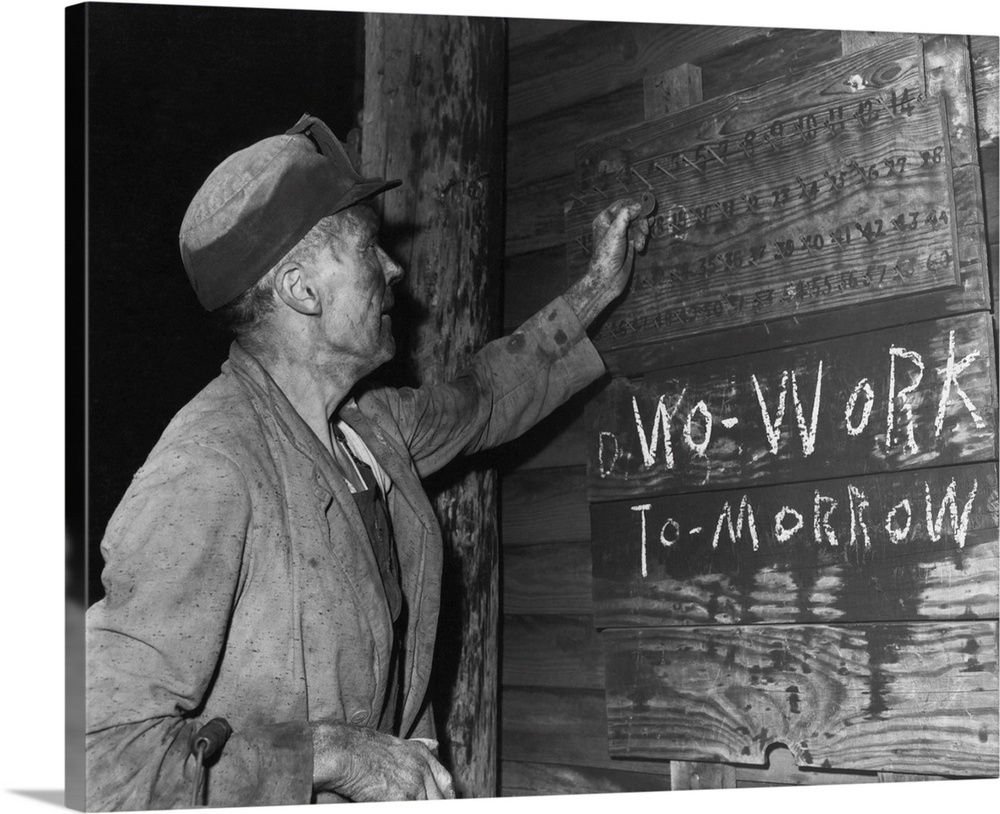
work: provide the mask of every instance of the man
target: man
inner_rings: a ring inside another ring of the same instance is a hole
[[[399,183],[360,177],[333,134],[316,118],[305,116],[288,134],[263,140],[223,161],[196,194],[182,223],[180,242],[185,268],[203,307],[220,312],[237,336],[221,374],[175,416],[135,478],[109,524],[102,545],[106,597],[88,612],[88,809],[183,807],[200,798],[216,806],[453,797],[451,778],[432,753],[433,724],[425,698],[439,608],[441,536],[419,480],[457,456],[514,438],[604,371],[584,329],[626,286],[635,246],[641,248],[649,227],[639,221],[631,243],[626,230],[640,207],[617,202],[595,220],[594,260],[586,276],[509,338],[490,343],[455,382],[416,389],[374,387],[365,378],[393,356],[392,286],[403,273],[377,243],[378,218],[367,202]],[[232,730],[202,783],[191,743],[215,718],[224,718]]]

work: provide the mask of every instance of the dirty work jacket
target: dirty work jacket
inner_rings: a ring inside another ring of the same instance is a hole
[[[379,573],[358,509],[326,450],[257,361],[235,342],[221,374],[174,417],[134,480],[109,523],[102,544],[106,597],[87,612],[87,810],[188,807],[195,767],[188,756],[193,733],[214,716],[226,717],[234,732],[209,775],[207,800],[216,806],[308,803],[313,798],[311,721],[323,719],[375,726],[386,687],[392,625]],[[481,450],[516,437],[604,371],[603,364],[570,307],[560,297],[509,337],[488,344],[456,381],[414,389],[367,389],[341,410],[341,416],[360,435],[393,482],[388,501],[399,556],[406,615],[402,736],[430,734],[424,707],[438,614],[442,549],[440,531],[419,480],[461,453]]]

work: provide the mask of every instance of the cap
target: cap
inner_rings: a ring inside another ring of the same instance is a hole
[[[231,301],[252,286],[286,254],[322,218],[400,185],[401,181],[362,177],[355,169],[341,143],[321,120],[306,114],[284,135],[266,138],[230,156],[210,174],[189,205],[180,229],[180,249],[184,267],[201,305],[210,312]]]

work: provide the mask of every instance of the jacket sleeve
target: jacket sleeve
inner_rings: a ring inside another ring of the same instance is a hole
[[[605,371],[604,365],[572,309],[561,296],[537,313],[510,336],[489,343],[475,355],[471,364],[452,381],[413,388],[380,391],[422,478],[429,475],[460,454],[476,452],[516,438]]]
[[[240,470],[228,457],[194,443],[155,452],[137,476],[109,524],[101,549],[107,563],[102,576],[107,596],[87,612],[87,715],[86,758],[88,810],[158,809],[190,806],[195,767],[190,751],[193,734],[208,721],[201,709],[224,646],[228,622],[239,591],[246,534],[250,520],[250,497]],[[312,795],[312,736],[307,721],[267,723],[235,731],[208,772],[207,801],[214,806],[309,803]]]

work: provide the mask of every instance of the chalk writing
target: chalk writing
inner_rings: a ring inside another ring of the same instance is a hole
[[[912,520],[912,512],[910,502],[908,498],[904,498],[892,508],[886,517],[885,526],[892,544],[897,545],[906,540],[910,532]],[[901,508],[905,513],[906,520],[904,527],[900,528],[896,523],[896,518]],[[964,533],[963,535],[963,546],[964,544]]]
[[[935,421],[935,438],[941,434],[952,388],[956,391],[971,415],[976,426],[980,428],[985,427],[985,422],[977,409],[959,383],[957,377],[971,365],[980,355],[980,351],[976,349],[963,358],[957,365],[955,361],[955,333],[951,330],[949,338],[949,354],[944,373],[944,384],[942,388],[938,411]]]
[[[785,398],[787,389],[788,371],[783,371],[781,383],[779,390],[779,399],[775,417],[772,421],[759,383],[755,374],[751,374],[751,380],[757,396],[765,431],[772,455],[777,454],[780,440],[780,432],[779,428],[784,418],[785,406]]]
[[[933,516],[931,493],[929,484],[925,484],[926,494],[926,522],[928,536],[935,541],[940,540],[942,535],[946,508],[950,510],[950,517],[956,543],[960,549],[964,547],[968,528],[969,517],[978,487],[978,481],[974,481],[959,520],[956,492],[956,483],[953,478],[948,486],[937,513],[936,521]]]
[[[683,453],[708,460],[716,450],[729,450],[735,432],[741,446],[754,461],[766,455],[805,460],[872,436],[886,456],[919,456],[925,447],[940,443],[946,428],[967,438],[969,426],[985,432],[988,428],[978,400],[991,399],[988,366],[980,351],[966,344],[960,355],[954,327],[942,334],[922,337],[926,347],[918,350],[911,343],[884,342],[880,356],[866,353],[859,361],[880,373],[856,378],[854,370],[836,366],[838,356],[818,355],[805,364],[789,364],[790,357],[766,373],[736,364],[729,380],[729,391],[748,395],[721,405],[709,392],[697,393],[697,380],[676,381],[676,389],[657,393],[648,386],[623,390],[617,398],[627,397],[629,426],[596,429],[597,474],[602,478],[621,476],[636,470],[634,449],[640,458],[639,471],[674,469]],[[927,348],[943,357],[940,366],[928,365]],[[826,382],[832,360],[836,384],[828,392]],[[877,405],[883,421],[873,419]]]
[[[919,536],[938,543],[946,536],[957,550],[965,547],[974,505],[980,492],[978,478],[972,477],[961,490],[953,477],[942,494],[935,491],[928,480],[923,480],[924,523],[919,526],[914,522],[913,495],[906,495],[890,504],[888,509],[876,507],[863,488],[852,482],[846,482],[846,494],[840,500],[818,489],[813,491],[811,506],[780,505],[771,518],[770,534],[765,540],[757,518],[766,508],[761,498],[753,499],[749,493],[742,494],[737,504],[733,498],[723,500],[716,516],[710,541],[704,537],[702,525],[692,525],[685,536],[684,521],[675,514],[658,519],[656,513],[667,505],[662,500],[634,505],[629,508],[639,517],[635,529],[639,538],[639,573],[644,578],[649,576],[651,559],[657,540],[660,550],[672,549],[685,539],[692,540],[687,546],[709,544],[713,552],[727,545],[735,552],[746,546],[752,553],[792,546],[843,551],[848,560],[869,557],[877,542],[876,533],[885,532],[884,542],[896,548],[912,542]]]
[[[735,545],[740,540],[744,527],[744,519],[755,551],[759,548],[759,541],[754,513],[746,495],[740,501],[735,524],[729,502],[725,503],[719,516],[712,542],[712,548],[718,548],[721,533],[724,522],[731,543]]]
[[[919,449],[915,441],[913,411],[908,396],[919,387],[923,376],[924,365],[920,354],[894,346],[890,350],[890,370],[888,386],[889,392],[887,403],[887,428],[885,438],[885,444],[887,449],[893,446],[893,434],[896,411],[901,408],[906,415],[907,447],[911,453],[917,453]],[[896,393],[896,358],[904,358],[913,362],[917,369],[916,375],[912,377],[910,385]]]
[[[846,428],[849,435],[853,437],[860,435],[866,428],[870,419],[875,398],[874,390],[866,377],[857,383],[848,400],[845,411]],[[852,423],[852,417],[855,412],[858,397],[862,392],[865,398],[860,421],[857,425]]]

